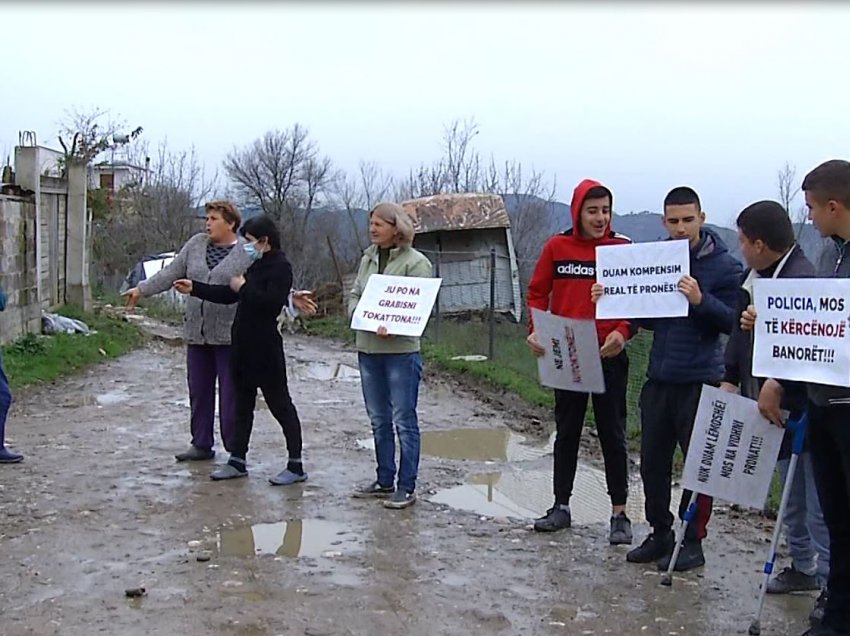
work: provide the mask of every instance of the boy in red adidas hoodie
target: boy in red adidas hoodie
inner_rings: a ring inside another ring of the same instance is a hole
[[[545,244],[529,285],[528,307],[575,319],[595,319],[595,306],[591,300],[591,288],[595,281],[596,246],[631,243],[630,239],[611,231],[612,195],[609,189],[595,180],[583,180],[574,190],[571,206],[573,228],[551,238]],[[627,493],[626,396],[629,363],[624,347],[632,332],[630,323],[619,320],[595,320],[606,387],[606,393],[592,395],[596,426],[603,453],[607,485],[612,504],[612,513],[609,540],[611,544],[632,544],[631,523],[625,513]],[[556,431],[554,450],[554,506],[533,525],[536,531],[549,532],[571,527],[571,517],[569,505],[576,472],[580,439],[586,413],[589,394],[555,389],[555,411]],[[533,328],[529,310],[529,335],[527,341],[535,356],[544,355]]]

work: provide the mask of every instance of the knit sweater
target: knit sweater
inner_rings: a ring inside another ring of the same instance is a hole
[[[240,236],[235,247],[211,270],[207,264],[207,247],[209,240],[207,233],[199,233],[190,238],[170,264],[151,277],[139,283],[138,288],[143,296],[150,296],[168,290],[176,280],[186,278],[214,285],[227,285],[232,277],[242,275],[251,264],[251,260],[240,246],[246,241]],[[227,345],[231,344],[231,328],[236,312],[236,305],[225,305],[212,303],[189,295],[186,300],[184,327],[184,336],[187,344]]]

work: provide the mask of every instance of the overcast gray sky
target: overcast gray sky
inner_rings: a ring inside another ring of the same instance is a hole
[[[850,156],[846,36],[850,6],[827,4],[681,5],[677,4],[453,3],[250,4],[240,3],[130,4],[57,2],[0,6],[2,81],[0,92],[0,151],[10,152],[20,130],[36,130],[41,143],[56,146],[56,124],[68,106],[100,106],[143,128],[152,143],[166,137],[174,150],[194,144],[207,165],[215,168],[233,146],[247,144],[267,130],[302,123],[339,167],[353,171],[362,157],[396,173],[439,156],[441,127],[452,119],[474,117],[481,130],[476,144],[483,155],[517,159],[558,178],[558,199],[568,201],[575,183],[586,176],[601,179],[614,190],[616,212],[658,210],[665,192],[673,185],[692,184],[700,192],[711,221],[728,225],[743,206],[757,199],[777,197],[776,173],[786,160],[797,166],[799,177],[822,160]]]

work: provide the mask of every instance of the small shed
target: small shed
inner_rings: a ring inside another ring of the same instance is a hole
[[[490,274],[491,248],[495,250],[495,312],[511,315],[518,323],[522,313],[522,300],[518,267],[510,227],[510,221],[502,197],[492,194],[461,193],[437,195],[405,201],[401,205],[414,221],[415,234],[414,247],[426,255],[434,266],[434,273],[443,279],[439,300],[440,313],[451,314],[488,310],[490,305]]]

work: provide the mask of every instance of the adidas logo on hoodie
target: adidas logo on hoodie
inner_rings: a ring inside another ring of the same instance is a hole
[[[591,261],[582,261],[569,260],[565,261],[556,261],[553,263],[554,267],[554,278],[568,278],[595,279],[595,262]]]

